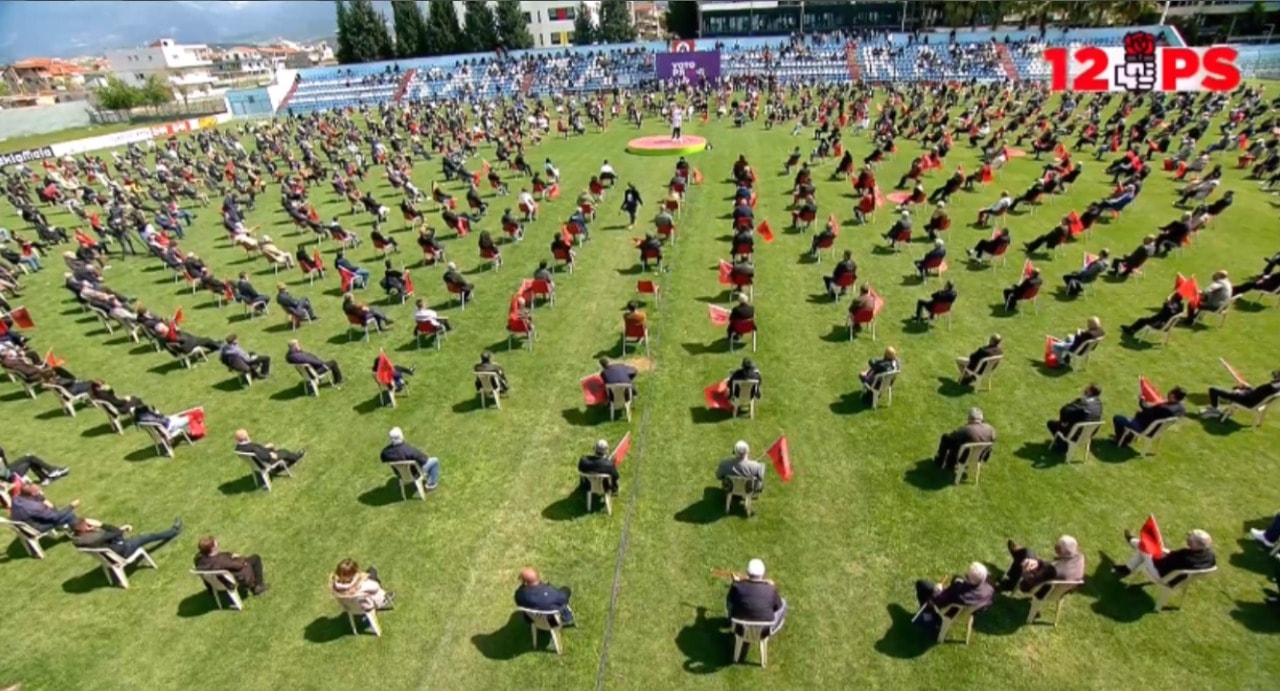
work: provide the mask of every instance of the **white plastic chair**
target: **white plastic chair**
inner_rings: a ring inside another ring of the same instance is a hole
[[[311,395],[319,398],[319,390],[322,385],[327,382],[332,385],[336,385],[332,371],[327,369],[324,373],[319,373],[310,365],[303,363],[293,365],[304,383],[304,389]]]
[[[977,364],[975,369],[971,370],[965,365],[962,375],[973,378],[972,387],[976,390],[980,390],[985,382],[987,391],[992,391],[994,383],[994,374],[1001,364],[1003,360],[1003,355],[997,355],[980,360]]]
[[[235,454],[247,463],[255,480],[255,486],[260,486],[268,492],[272,491],[271,475],[278,472],[290,477],[292,476],[289,466],[284,460],[277,460],[266,465],[261,464],[253,453],[236,451]]]
[[[1066,364],[1074,370],[1078,369],[1082,371],[1086,370],[1092,355],[1096,350],[1104,338],[1099,338],[1088,342],[1078,351],[1074,351],[1068,350],[1065,357]]]
[[[478,393],[482,407],[483,408],[487,407],[488,400],[492,400],[495,408],[501,408],[500,379],[498,372],[475,372],[477,381],[479,385]]]
[[[1083,585],[1084,581],[1050,581],[1037,587],[1036,591],[1042,590],[1045,586],[1049,586],[1048,591],[1041,597],[1036,597],[1033,592],[1030,610],[1027,620],[1028,625],[1035,624],[1043,609],[1053,604],[1055,612],[1053,617],[1052,626],[1056,627],[1060,620],[1066,596]]]
[[[170,433],[166,429],[162,423],[146,421],[135,424],[149,435],[158,454],[172,458],[174,454],[173,448],[175,443],[185,441],[189,443],[191,439],[185,430],[177,429]]]
[[[1254,419],[1251,429],[1256,429],[1261,427],[1264,421],[1269,406],[1280,398],[1280,394],[1276,394],[1271,396],[1252,408],[1246,408],[1232,402],[1224,412],[1221,419],[1225,421],[1231,417],[1237,411],[1247,411],[1253,413]]]
[[[96,408],[102,411],[107,418],[112,429],[118,434],[124,434],[124,416],[114,406],[107,402],[91,398],[90,403]]]
[[[406,487],[413,486],[421,500],[425,502],[427,496],[426,477],[417,461],[411,460],[388,462],[396,476],[398,480],[403,500],[407,500]]]
[[[609,475],[602,474],[580,473],[580,477],[588,482],[588,489],[586,495],[586,501],[587,511],[590,512],[593,506],[593,496],[600,496],[606,508],[607,514],[612,515],[612,498],[610,493],[606,489],[606,485],[610,479]]]
[[[128,589],[129,583],[125,567],[140,563],[153,569],[158,569],[158,567],[144,548],[139,548],[126,558],[107,548],[76,548],[81,552],[93,556],[98,562],[110,581],[124,589]]]
[[[610,411],[610,420],[616,419],[616,413],[620,410],[624,411],[627,421],[631,421],[631,399],[633,384],[606,384],[606,394],[608,399]]]
[[[728,476],[730,488],[726,494],[725,509],[726,515],[732,511],[732,503],[735,498],[741,499],[746,515],[750,517],[753,513],[753,504],[754,494],[751,490],[754,478],[743,476]]]
[[[221,570],[212,570],[208,571],[192,570],[191,573],[201,579],[214,599],[219,610],[224,609],[220,594],[226,594],[232,609],[243,612],[243,601],[239,592],[239,586],[233,575],[229,571]]]
[[[25,522],[15,521],[0,517],[0,524],[6,524],[11,528],[30,556],[36,559],[43,559],[45,555],[41,543],[44,538],[49,537],[56,538],[62,536],[65,532],[57,528],[42,532]]]
[[[958,625],[965,629],[963,644],[968,645],[972,636],[975,608],[956,605],[950,605],[943,611],[937,611],[941,621],[937,639],[937,643],[946,643],[952,629]]]
[[[359,635],[360,631],[358,618],[363,618],[367,624],[370,631],[377,637],[381,637],[382,632],[376,610],[372,609],[366,612],[363,606],[365,598],[359,595],[349,596],[339,596],[335,594],[335,598],[343,612],[347,615],[353,634]]]
[[[1120,441],[1122,445],[1132,438],[1142,441],[1143,445],[1140,455],[1145,456],[1153,455],[1164,433],[1175,425],[1179,421],[1175,416],[1151,422],[1142,432],[1136,432],[1127,428],[1122,435]]]
[[[734,417],[739,416],[739,410],[744,407],[748,409],[748,417],[754,419],[755,415],[756,399],[759,394],[760,382],[755,380],[740,380],[732,382],[730,389],[730,400],[734,408]]]
[[[562,624],[560,613],[554,610],[546,611],[535,610],[524,608],[517,608],[530,621],[533,647],[537,648],[539,631],[546,631],[550,634],[553,645],[557,655],[562,654],[561,630]]]
[[[730,623],[734,634],[734,660],[735,664],[741,660],[743,649],[754,644],[758,644],[760,648],[761,668],[767,667],[767,649],[773,622],[760,622],[731,619]]]
[[[1182,570],[1171,572],[1159,581],[1153,581],[1160,591],[1156,597],[1156,611],[1158,612],[1169,606],[1176,597],[1184,595],[1192,583],[1217,571],[1217,566],[1206,569],[1196,570]]]
[[[64,411],[68,416],[75,417],[77,406],[85,404],[90,400],[87,393],[83,393],[75,394],[66,388],[57,384],[43,383],[42,386],[47,389],[53,391],[58,398]]]
[[[974,486],[979,483],[981,468],[983,464],[982,459],[988,456],[993,446],[993,442],[975,442],[962,445],[957,452],[957,459],[954,467],[955,477],[954,484],[960,484],[966,474],[971,474]]]
[[[1104,425],[1104,421],[1096,421],[1092,422],[1081,422],[1074,425],[1068,430],[1065,435],[1060,432],[1055,433],[1053,441],[1065,443],[1067,447],[1065,458],[1066,462],[1070,463],[1072,458],[1080,451],[1080,461],[1084,462],[1088,460],[1091,450],[1091,442]]]
[[[877,409],[882,396],[886,402],[886,406],[892,406],[893,391],[893,387],[900,370],[894,370],[876,375],[869,384],[865,383],[863,385],[864,390],[871,394],[872,410]]]

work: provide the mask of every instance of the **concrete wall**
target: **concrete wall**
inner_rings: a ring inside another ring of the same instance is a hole
[[[88,101],[74,101],[44,106],[0,110],[0,142],[8,138],[50,133],[73,127],[87,126],[91,124],[87,109]]]

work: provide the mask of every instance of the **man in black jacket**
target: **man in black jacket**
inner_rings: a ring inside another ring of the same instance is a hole
[[[1143,239],[1141,244],[1126,256],[1111,265],[1110,275],[1126,278],[1145,264],[1147,260],[1157,253],[1156,235],[1147,235]]]
[[[1183,298],[1176,292],[1169,295],[1156,313],[1150,316],[1137,319],[1132,323],[1121,327],[1122,333],[1126,336],[1132,336],[1147,328],[1161,328],[1172,319],[1180,317],[1183,312]]]
[[[1131,418],[1118,414],[1113,417],[1113,422],[1115,430],[1115,441],[1118,446],[1126,446],[1132,438],[1126,439],[1125,431],[1132,431],[1135,435],[1141,433],[1149,427],[1152,423],[1169,418],[1182,418],[1185,414],[1185,408],[1183,402],[1187,393],[1180,387],[1175,387],[1168,392],[1165,401],[1158,403],[1149,403],[1143,398],[1139,397],[1139,411]]]
[[[280,282],[277,286],[278,292],[276,298],[277,303],[289,314],[297,319],[315,321],[318,317],[311,305],[309,298],[296,298],[288,292],[286,284]]]
[[[611,363],[608,358],[601,357],[598,362],[601,368],[600,375],[607,390],[610,385],[625,384],[629,385],[627,392],[627,401],[639,393],[635,389],[634,380],[639,371],[633,367],[621,362]]]
[[[975,378],[967,373],[976,371],[980,363],[989,358],[1002,356],[1002,336],[998,334],[993,334],[987,344],[973,352],[968,358],[960,357],[955,360],[959,370],[960,384],[965,385],[971,384]]]
[[[439,482],[440,462],[438,458],[429,456],[411,445],[407,444],[401,428],[395,427],[388,432],[389,444],[380,452],[380,462],[385,463],[404,461],[412,461],[416,462],[421,473],[425,475],[427,480],[426,487],[428,491],[435,489]]]
[[[240,302],[249,306],[251,310],[256,312],[265,309],[269,301],[267,297],[259,293],[254,287],[250,281],[247,272],[241,272],[236,283],[236,293]]]
[[[276,448],[274,444],[263,445],[252,441],[247,429],[237,429],[234,434],[236,442],[235,449],[236,454],[251,454],[259,465],[264,468],[269,466],[279,461],[284,461],[286,465],[291,466],[304,458],[307,450],[301,449],[296,452]]]
[[[593,453],[581,457],[578,464],[578,471],[583,474],[602,475],[607,475],[609,479],[605,480],[605,490],[612,494],[617,494],[619,487],[619,473],[610,455],[609,444],[606,440],[599,440],[595,443]],[[582,482],[584,488],[589,486],[584,478]]]
[[[1231,390],[1211,386],[1208,391],[1210,406],[1201,410],[1201,417],[1222,417],[1225,413],[1219,409],[1220,402],[1224,400],[1247,409],[1253,409],[1268,399],[1280,392],[1280,369],[1271,373],[1269,381],[1261,385],[1252,387],[1242,384]]]
[[[826,293],[834,300],[844,296],[848,287],[856,281],[857,267],[851,250],[845,250],[842,259],[836,265],[831,276],[823,278]]]
[[[1186,539],[1186,547],[1166,552],[1159,556],[1148,555],[1139,549],[1139,541],[1133,533],[1126,529],[1123,534],[1126,542],[1134,548],[1134,554],[1127,564],[1117,565],[1112,568],[1122,578],[1141,568],[1153,582],[1159,582],[1172,573],[1178,571],[1197,571],[1215,567],[1216,558],[1212,548],[1212,538],[1206,531],[1197,529],[1189,532]]]
[[[475,286],[467,281],[458,270],[455,263],[451,262],[447,264],[447,268],[443,275],[443,280],[447,288],[451,287],[460,291],[463,299],[467,301],[471,300]]]
[[[517,607],[542,612],[554,611],[558,613],[562,626],[575,626],[574,616],[569,604],[572,593],[571,589],[567,587],[558,588],[541,580],[537,571],[532,568],[526,568],[521,571],[520,578],[521,584],[515,592],[514,597]]]
[[[339,363],[335,360],[325,360],[302,350],[299,341],[291,340],[288,344],[288,350],[285,361],[293,365],[304,364],[310,366],[317,375],[322,375],[327,372],[332,372],[335,387],[340,387],[344,380]]]
[[[952,282],[948,281],[940,290],[933,292],[928,300],[917,300],[914,321],[923,322],[926,315],[933,320],[935,309],[943,305],[953,304],[957,298],[957,293]]]
[[[765,565],[761,559],[753,559],[748,563],[746,577],[739,574],[732,574],[733,581],[727,594],[726,603],[728,617],[732,620],[751,622],[771,622],[765,636],[771,636],[783,628],[787,612],[787,603],[779,594],[774,582],[765,578]]]
[[[941,613],[954,606],[973,608],[975,615],[991,607],[995,597],[995,590],[988,581],[988,571],[984,564],[975,561],[968,568],[964,577],[954,578],[948,586],[922,579],[915,582],[915,588],[917,601],[921,608],[919,615],[913,620],[916,624],[936,633],[941,625]]]
[[[480,361],[473,369],[475,373],[485,372],[497,374],[497,380],[498,392],[504,395],[508,393],[509,389],[509,385],[503,368],[499,365],[493,362],[493,354],[488,350],[481,352]],[[475,383],[477,392],[481,389],[481,383],[478,376]]]
[[[1102,418],[1102,404],[1100,400],[1101,389],[1094,383],[1090,383],[1084,389],[1081,396],[1060,408],[1057,420],[1050,420],[1045,424],[1051,436],[1055,438],[1055,445],[1057,444],[1056,435],[1067,435],[1071,429],[1077,424],[1085,422],[1099,422]]]
[[[180,518],[176,518],[169,529],[156,533],[140,535],[132,538],[126,538],[124,534],[132,532],[132,526],[126,524],[119,527],[93,522],[88,519],[79,518],[73,529],[72,543],[79,548],[107,548],[122,558],[127,559],[140,549],[153,545],[162,545],[173,539],[181,532],[182,522]]]

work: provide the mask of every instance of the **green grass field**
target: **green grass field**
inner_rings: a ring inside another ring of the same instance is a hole
[[[1134,413],[1140,373],[1163,389],[1186,386],[1201,405],[1206,387],[1231,383],[1220,355],[1253,380],[1278,366],[1271,345],[1280,311],[1244,300],[1220,327],[1178,328],[1167,348],[1120,343],[1119,327],[1160,304],[1178,272],[1202,278],[1223,267],[1241,281],[1275,251],[1275,203],[1222,157],[1238,202],[1184,254],[1149,263],[1144,280],[1096,283],[1082,300],[1057,299],[1052,292],[1086,251],[1128,252],[1144,234],[1176,216],[1168,173],[1154,173],[1134,206],[1056,258],[1036,260],[1047,279],[1038,314],[1006,315],[997,303],[1023,263],[1015,248],[1007,265],[974,270],[960,257],[989,231],[968,226],[1003,187],[1018,194],[1041,169],[1031,158],[1011,161],[994,186],[953,196],[950,273],[960,292],[952,328],[919,329],[904,322],[930,289],[908,276],[924,242],[897,256],[873,252],[890,220],[854,228],[849,183],[825,181],[833,163],[818,168],[820,219],[834,211],[843,225],[836,250],[853,249],[862,275],[888,300],[875,343],[865,334],[850,344],[843,326],[846,306],[818,298],[831,263],[804,260],[810,236],[780,232],[776,243],[756,245],[758,361],[767,382],[755,421],[707,412],[701,393],[740,361],[706,317],[706,303],[727,303],[714,267],[728,253],[729,168],[740,153],[761,173],[757,219],[788,226],[791,180],[780,169],[788,151],[812,142],[754,124],[738,131],[726,121],[687,128],[712,140],[715,150],[692,157],[707,183],[692,188],[657,306],[650,304],[653,368],[639,379],[641,394],[632,424],[584,408],[578,385],[601,354],[619,355],[620,310],[634,295],[639,268],[616,188],[605,203],[573,274],[559,277],[557,306],[536,309],[537,349],[506,352],[505,311],[511,293],[547,254],[551,236],[605,156],[645,193],[651,218],[675,160],[627,157],[622,148],[637,132],[617,121],[603,134],[548,141],[529,157],[551,156],[564,173],[565,190],[521,243],[503,245],[504,268],[481,272],[474,237],[445,244],[478,287],[474,305],[446,310],[457,328],[440,351],[414,349],[409,306],[383,306],[399,323],[367,344],[348,340],[334,275],[312,287],[295,271],[280,276],[317,304],[322,319],[295,334],[309,350],[340,359],[350,383],[311,399],[282,359],[290,333],[279,313],[252,322],[176,284],[154,259],[113,260],[107,281],[162,314],[182,306],[188,331],[216,338],[234,330],[246,347],[277,359],[272,378],[245,391],[216,360],[187,372],[161,354],[106,331],[66,299],[58,258],[26,281],[37,350],[54,349],[81,378],[102,377],[168,412],[204,405],[210,438],[158,459],[142,432],[112,433],[96,410],[67,418],[49,394],[31,401],[13,384],[0,391],[0,442],[12,456],[31,451],[75,471],[46,490],[57,504],[82,497],[82,514],[151,531],[182,515],[188,530],[155,554],[160,570],[135,572],[130,591],[112,588],[90,559],[61,542],[37,562],[12,543],[2,565],[9,636],[0,681],[30,688],[540,688],[955,687],[1169,687],[1194,677],[1199,688],[1263,690],[1280,678],[1280,616],[1264,607],[1259,589],[1274,565],[1244,532],[1280,507],[1274,473],[1277,421],[1258,429],[1189,419],[1166,438],[1154,458],[1138,458],[1100,439],[1087,463],[1066,465],[1048,449],[1043,423],[1091,380],[1102,385],[1106,415]],[[974,559],[1005,569],[1007,536],[1046,551],[1061,533],[1075,534],[1089,561],[1089,582],[1067,605],[1060,627],[1026,626],[1027,600],[1005,596],[977,622],[972,644],[931,647],[912,625],[914,579],[961,571]],[[1110,565],[1129,556],[1120,529],[1137,527],[1155,513],[1171,543],[1196,526],[1216,537],[1220,571],[1191,590],[1181,609],[1155,614],[1150,590],[1116,581]],[[791,609],[788,626],[770,645],[768,668],[732,664],[718,566],[741,570],[752,556],[765,559]],[[785,486],[773,475],[754,516],[726,515],[713,470],[740,438],[760,452],[782,432],[789,437],[796,478]],[[238,612],[218,611],[190,569],[198,537],[216,534],[226,550],[263,555],[272,591]],[[528,627],[512,615],[517,572],[527,564],[573,591],[579,627],[566,631],[564,656],[530,648]],[[399,606],[382,616],[385,637],[353,636],[326,587],[333,566],[348,555],[378,567]],[[979,485],[953,486],[928,465],[939,434],[956,427],[974,404],[983,407],[1001,439]],[[615,442],[628,430],[635,438],[613,514],[586,514],[574,464],[598,437]],[[403,500],[376,455],[396,424],[421,448],[442,459],[442,487],[424,502]],[[243,425],[260,441],[310,450],[307,459],[271,493],[257,491],[232,449],[231,431]],[[260,292],[274,293],[271,269],[228,245],[213,206],[203,209],[184,246],[199,252],[222,277],[249,270]],[[1084,373],[1038,369],[1045,335],[1072,331],[1097,314],[1111,334]],[[1099,163],[1089,162],[1079,184],[1043,209],[1009,218],[1016,247],[1110,190]],[[905,364],[891,407],[870,411],[857,404],[857,372],[887,345],[896,345]],[[1005,335],[1007,355],[992,392],[971,393],[955,387],[953,357],[971,352],[995,331]],[[417,370],[412,394],[395,410],[379,407],[369,370],[379,349]],[[494,348],[514,387],[501,410],[480,410],[470,369],[484,348]],[[302,239],[278,210],[274,184],[249,220],[288,249]],[[435,306],[448,302],[437,268],[413,268],[417,292]],[[877,175],[887,193],[919,146],[906,141]],[[312,193],[326,219],[347,211],[325,184]],[[946,164],[977,168],[977,153],[958,140]],[[436,161],[419,164],[413,179],[425,190],[440,171]],[[367,241],[353,257],[380,276],[380,264]],[[398,263],[418,264],[412,237],[403,232]],[[493,231],[510,197],[475,227]],[[870,148],[861,134],[845,139],[860,160]],[[371,183],[390,207],[394,199],[377,170]],[[367,216],[343,221],[367,236]],[[0,221],[21,227],[8,208]],[[641,133],[663,133],[651,119]]]

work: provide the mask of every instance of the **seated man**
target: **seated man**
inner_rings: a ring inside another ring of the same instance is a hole
[[[300,299],[296,298],[290,294],[285,283],[278,283],[276,301],[288,314],[299,320],[314,321],[318,319],[309,299],[304,297]]]
[[[982,409],[974,407],[968,411],[966,424],[941,436],[934,460],[939,467],[945,470],[953,469],[957,461],[960,448],[966,444],[977,443],[994,443],[996,439],[996,430],[984,421],[984,415]],[[985,462],[989,455],[988,451],[976,460]]]
[[[233,553],[229,554],[221,552],[216,539],[212,536],[205,536],[198,541],[198,552],[194,559],[194,569],[201,571],[228,571],[235,580],[237,587],[247,589],[255,595],[263,595],[269,588],[265,581],[262,558],[256,554],[245,557]]]
[[[406,393],[408,385],[405,377],[412,376],[416,371],[416,367],[405,367],[398,365],[393,365],[393,375],[391,387],[395,393],[400,394]],[[374,359],[375,360],[371,370],[376,376],[380,359],[380,357]]]
[[[1052,348],[1059,361],[1066,365],[1067,358],[1083,351],[1088,344],[1103,338],[1105,334],[1099,318],[1095,316],[1089,318],[1086,323],[1086,327],[1063,339],[1054,339]]]
[[[251,354],[239,345],[237,334],[228,334],[222,347],[220,358],[223,364],[237,373],[246,374],[252,378],[263,379],[269,377],[271,360],[269,356]]]
[[[1097,422],[1102,420],[1103,409],[1100,399],[1100,387],[1093,383],[1089,383],[1083,390],[1081,396],[1060,408],[1058,418],[1047,422],[1046,426],[1050,435],[1054,440],[1055,448],[1059,443],[1055,437],[1060,434],[1065,437],[1076,424],[1087,422]]]
[[[726,330],[727,336],[731,341],[736,340],[738,337],[735,331],[739,324],[754,321],[755,309],[749,302],[748,297],[745,293],[738,293],[737,298],[737,304],[731,309],[729,317],[729,322]]]
[[[1067,273],[1063,276],[1067,291],[1070,296],[1077,296],[1084,291],[1084,284],[1093,282],[1107,270],[1110,264],[1108,249],[1101,249],[1097,258],[1085,265],[1080,271]]]
[[[869,401],[871,397],[871,388],[879,376],[887,373],[900,371],[900,362],[897,356],[895,347],[887,347],[881,359],[869,359],[867,369],[858,375],[863,388],[863,399]]]
[[[1182,314],[1183,304],[1183,297],[1175,291],[1169,295],[1156,313],[1150,316],[1137,319],[1132,324],[1122,325],[1121,330],[1125,336],[1132,336],[1147,328],[1161,328],[1171,320]]]
[[[1118,414],[1113,417],[1113,423],[1115,431],[1115,441],[1118,446],[1126,446],[1132,439],[1126,439],[1125,431],[1132,431],[1135,435],[1140,434],[1155,422],[1166,419],[1183,417],[1186,411],[1183,402],[1186,396],[1185,391],[1180,387],[1175,387],[1167,393],[1165,401],[1158,403],[1150,403],[1139,396],[1139,411],[1131,418]]]
[[[464,300],[470,301],[473,296],[475,286],[467,281],[458,270],[455,263],[449,262],[443,276],[443,280],[447,288],[451,288],[460,292]]]
[[[181,533],[182,523],[181,518],[175,518],[171,527],[158,533],[144,534],[131,538],[126,538],[124,534],[132,532],[132,526],[128,525],[117,527],[81,518],[74,524],[72,543],[78,548],[107,548],[122,558],[127,559],[139,549],[144,549],[151,545],[164,545]]]
[[[480,362],[472,369],[477,373],[492,373],[497,375],[497,392],[505,396],[509,391],[509,385],[503,368],[498,364],[493,362],[493,355],[490,351],[486,350],[481,353]],[[475,384],[477,391],[481,390],[481,383],[478,375]]]
[[[1141,244],[1128,255],[1111,265],[1110,271],[1111,275],[1126,278],[1143,266],[1147,260],[1156,255],[1156,236],[1147,234],[1143,239]]]
[[[581,457],[578,464],[578,473],[592,475],[604,475],[608,476],[604,483],[605,490],[614,495],[618,493],[620,474],[610,454],[609,443],[605,440],[598,440],[594,445],[592,454]],[[589,486],[584,477],[582,485],[585,490]]]
[[[342,307],[344,314],[361,324],[366,325],[371,319],[380,331],[394,324],[394,321],[378,310],[356,301],[352,293],[344,294]]]
[[[263,295],[256,290],[250,281],[247,272],[240,272],[236,287],[236,292],[238,295],[238,300],[249,307],[252,311],[260,311],[266,308],[269,302],[267,296]]]
[[[424,299],[419,298],[415,303],[414,319],[416,323],[427,323],[440,330],[446,332],[451,331],[452,327],[448,318],[440,316],[436,311],[428,307]]]
[[[1233,286],[1232,293],[1233,297],[1257,290],[1266,293],[1276,293],[1280,288],[1280,273],[1265,273],[1243,283]]]
[[[422,474],[427,478],[426,487],[428,491],[435,489],[438,485],[440,470],[440,462],[438,458],[429,456],[416,448],[406,443],[402,429],[394,426],[388,433],[389,443],[380,453],[380,459],[382,463],[387,463],[403,461],[414,461]]]
[[[912,222],[909,210],[902,210],[898,218],[890,228],[882,237],[888,241],[890,248],[896,247],[899,240],[909,238],[912,227]]]
[[[755,384],[752,399],[757,400],[762,396],[762,376],[754,361],[749,358],[744,358],[739,368],[732,371],[729,376],[727,381],[731,397],[735,384],[740,383],[754,382]]]
[[[661,266],[663,257],[662,250],[662,243],[652,234],[646,234],[637,246],[640,256],[643,271],[648,271],[650,267],[650,262],[656,262]]]
[[[990,206],[980,210],[977,219],[978,225],[985,226],[992,215],[999,216],[1010,210],[1014,204],[1013,199],[1008,191],[1002,191],[998,200]]]
[[[918,300],[916,305],[914,321],[923,322],[926,315],[933,320],[933,310],[939,306],[953,304],[958,296],[953,284],[950,280],[941,289],[932,293],[928,300]]]
[[[1043,247],[1052,250],[1066,243],[1071,236],[1071,223],[1069,217],[1064,217],[1059,224],[1044,234],[1024,245],[1025,253],[1032,254],[1038,251]]]
[[[398,296],[403,295],[406,291],[406,286],[404,278],[404,271],[394,268],[391,260],[385,260],[384,265],[384,277],[380,280],[380,285],[387,294],[393,296]]]
[[[627,384],[626,400],[630,400],[638,394],[633,381],[639,372],[633,367],[621,362],[611,363],[608,358],[602,357],[597,361],[601,369],[600,375],[607,390],[610,385]]]
[[[514,598],[517,607],[542,612],[557,611],[562,626],[570,627],[575,625],[574,616],[569,604],[572,593],[571,589],[567,587],[558,588],[541,580],[537,571],[532,568],[526,568],[521,571],[520,578],[521,584],[515,592]]]
[[[367,286],[370,279],[371,274],[369,270],[355,265],[346,258],[345,250],[341,248],[337,252],[334,263],[335,267],[356,277],[352,280],[351,288],[363,288]]]
[[[1224,308],[1230,303],[1233,291],[1228,272],[1224,270],[1218,270],[1212,276],[1212,281],[1200,294],[1199,305],[1188,305],[1186,316],[1188,320],[1194,320],[1200,312],[1205,311],[1212,313]]]
[[[326,360],[304,351],[297,340],[291,340],[288,344],[288,350],[285,361],[292,365],[305,364],[310,366],[317,375],[321,375],[332,371],[335,388],[340,388],[344,382],[339,363],[335,360]]]
[[[937,239],[938,233],[945,231],[949,228],[951,221],[945,209],[946,205],[946,201],[938,201],[934,211],[925,227],[925,230],[931,240]]]
[[[758,461],[748,458],[749,446],[745,441],[737,441],[733,449],[733,457],[719,462],[716,473],[716,479],[721,481],[725,492],[729,492],[732,488],[729,478],[734,477],[741,477],[752,478],[747,489],[754,496],[758,496],[764,489],[765,466]]]
[[[1128,563],[1114,566],[1113,570],[1121,579],[1140,569],[1154,582],[1162,581],[1169,574],[1178,571],[1197,571],[1211,568],[1216,565],[1216,558],[1212,548],[1212,538],[1206,531],[1198,529],[1190,531],[1187,535],[1185,548],[1167,551],[1163,555],[1154,557],[1139,550],[1139,539],[1127,529],[1123,532],[1125,540],[1135,551]]]
[[[260,467],[267,467],[282,460],[287,466],[292,466],[303,459],[307,453],[304,447],[296,452],[276,448],[274,444],[259,444],[252,441],[247,430],[242,428],[235,431],[234,436],[236,442],[234,451],[238,454],[247,454],[252,455]]]
[[[753,559],[748,562],[746,577],[736,573],[731,575],[732,583],[726,598],[726,606],[727,616],[732,620],[757,623],[771,622],[765,637],[773,635],[783,628],[788,610],[787,602],[779,594],[776,586],[772,581],[765,578],[765,563],[759,559]],[[741,630],[734,633],[741,634]]]
[[[945,242],[941,239],[935,239],[933,248],[928,251],[921,259],[914,262],[914,265],[919,277],[923,280],[928,270],[940,268],[940,264],[945,260],[946,254]]]
[[[921,610],[914,622],[936,635],[942,624],[942,613],[954,606],[974,609],[975,615],[991,606],[995,598],[995,589],[987,582],[988,574],[987,566],[975,561],[968,568],[963,578],[956,577],[948,586],[922,579],[915,582],[916,597]]]
[[[45,485],[69,474],[70,468],[55,466],[34,455],[25,454],[10,461],[2,447],[0,447],[0,481],[11,483],[21,483],[29,472],[33,472],[40,484]]]
[[[823,277],[825,291],[834,301],[844,296],[847,290],[847,285],[851,285],[856,280],[857,266],[853,258],[852,250],[845,250],[842,259],[836,264],[830,277]]]
[[[809,251],[809,256],[817,259],[819,251],[823,245],[828,245],[833,244],[837,236],[836,232],[830,225],[824,224],[821,230],[817,233],[813,237]]]
[[[1231,390],[1224,389],[1217,387],[1210,387],[1208,391],[1210,406],[1199,411],[1202,418],[1222,417],[1225,413],[1219,407],[1222,401],[1226,401],[1247,409],[1253,409],[1268,399],[1280,392],[1280,370],[1271,372],[1269,381],[1261,385],[1251,387],[1246,385],[1239,385]]]
[[[981,362],[990,358],[1002,356],[1002,335],[994,334],[990,338],[987,344],[973,352],[968,358],[960,357],[956,358],[956,364],[959,371],[959,384],[968,385],[974,383],[974,376],[969,372],[975,372]]]
[[[1011,236],[1008,228],[1003,228],[996,231],[995,235],[991,238],[979,240],[973,248],[967,251],[968,255],[974,260],[979,261],[983,260],[985,256],[993,256],[1003,247],[1007,247],[1011,242]]]
[[[190,356],[199,348],[207,353],[218,352],[223,346],[218,341],[179,330],[176,335],[171,332],[177,329],[162,321],[154,325],[154,333],[167,342],[176,345],[180,352]]]
[[[1157,229],[1161,232],[1156,236],[1157,255],[1161,256],[1165,255],[1171,250],[1182,245],[1191,233],[1192,213],[1184,212],[1179,218]]]
[[[641,309],[638,302],[633,300],[628,302],[624,308],[623,321],[624,319],[624,330],[630,333],[634,333],[647,330],[647,314]]]
[[[1034,597],[1043,597],[1050,588],[1047,584],[1053,581],[1080,581],[1084,579],[1086,566],[1084,555],[1080,552],[1077,540],[1070,535],[1062,535],[1055,543],[1053,560],[1047,562],[1038,558],[1034,550],[1018,545],[1012,540],[1007,540],[1007,546],[1012,562],[1003,579],[997,586],[1001,591],[1012,591],[1016,586],[1022,593],[1031,593],[1037,591]]]
[[[39,485],[34,483],[23,483],[17,496],[12,498],[12,505],[10,509],[10,517],[12,521],[25,523],[39,532],[46,532],[57,529],[66,530],[77,524],[81,519],[74,513],[80,504],[78,499],[71,501],[66,508],[59,509],[43,495]]]

